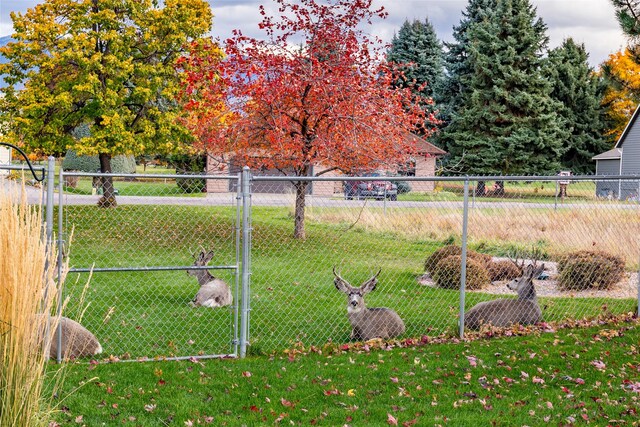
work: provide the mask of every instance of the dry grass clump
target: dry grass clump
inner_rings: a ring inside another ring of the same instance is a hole
[[[433,273],[440,261],[451,256],[457,256],[461,257],[462,253],[462,247],[455,245],[447,245],[437,250],[428,257],[425,262],[425,271]],[[472,250],[467,250],[467,258],[475,261],[482,265],[486,265],[492,262],[492,257],[488,255],[479,253]]]
[[[519,277],[522,275],[522,271],[510,260],[500,260],[496,261],[493,261],[487,264],[486,267],[491,281],[511,280]]]
[[[49,343],[40,339],[44,331],[56,327],[56,320],[49,322],[49,316],[38,316],[37,313],[48,313],[57,302],[58,292],[54,277],[54,268],[45,268],[56,265],[56,253],[48,249],[42,232],[43,226],[40,210],[27,205],[23,189],[21,198],[19,188],[14,184],[0,180],[0,265],[0,372],[0,426],[31,426],[46,425],[53,407],[51,399],[43,400],[43,384],[45,377],[45,365],[48,359],[47,347]]]
[[[625,263],[621,257],[602,251],[583,250],[570,253],[560,259],[558,263],[558,288],[565,290],[583,290],[592,288],[599,289],[609,289],[623,278],[624,273]]]
[[[435,268],[431,272],[434,282],[438,287],[448,289],[459,289],[461,278],[461,271],[462,257],[459,255],[451,255],[439,261]],[[490,279],[485,266],[475,259],[468,258],[466,265],[466,279],[465,283],[466,289],[473,290],[481,289],[490,284]]]

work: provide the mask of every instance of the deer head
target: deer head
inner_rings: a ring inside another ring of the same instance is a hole
[[[347,309],[349,313],[356,313],[365,310],[366,307],[363,296],[375,289],[377,282],[377,278],[381,271],[381,269],[374,275],[359,287],[353,287],[336,272],[336,269],[334,265],[333,272],[335,277],[334,280],[334,284],[339,291],[345,293],[348,297],[348,302]]]

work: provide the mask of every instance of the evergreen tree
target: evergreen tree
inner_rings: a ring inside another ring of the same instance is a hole
[[[598,78],[588,64],[588,55],[583,45],[578,45],[570,37],[560,46],[550,51],[545,69],[545,74],[552,85],[551,97],[563,105],[558,111],[565,123],[565,127],[570,133],[565,142],[565,151],[561,159],[562,167],[570,170],[575,174],[595,173],[595,163],[590,159],[595,155],[605,151],[610,143],[604,138],[605,130],[602,112],[602,95]]]
[[[472,68],[472,74],[460,80],[464,90],[456,113],[445,131],[453,164],[459,165],[462,171],[471,174],[555,174],[560,166],[560,160],[563,153],[563,141],[566,135],[560,118],[556,112],[559,106],[550,96],[551,86],[541,73],[543,61],[542,54],[547,45],[546,26],[541,19],[537,19],[535,10],[528,0],[497,0],[493,11],[480,20],[469,25],[466,31],[468,57],[467,62]]]
[[[437,108],[434,104],[433,99],[435,95],[435,91],[443,77],[443,57],[442,46],[431,23],[426,18],[423,23],[415,19],[413,22],[405,21],[399,31],[393,38],[391,45],[387,53],[387,61],[397,64],[404,75],[402,80],[396,84],[400,87],[411,87],[422,100],[427,116],[431,113],[437,113]],[[433,126],[430,122],[429,127]]]
[[[468,82],[475,69],[469,55],[470,42],[468,36],[468,29],[473,25],[482,21],[493,12],[497,0],[469,0],[466,10],[462,12],[463,17],[458,26],[453,28],[453,36],[454,42],[444,43],[446,50],[443,57],[445,70],[445,74],[436,92],[435,100],[440,109],[439,117],[443,122],[442,128],[446,128],[453,118],[462,108],[464,98],[469,94]],[[438,145],[447,150],[450,143],[446,130],[435,136]]]

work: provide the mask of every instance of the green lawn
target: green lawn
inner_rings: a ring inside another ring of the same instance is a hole
[[[190,426],[195,425],[238,426],[268,425],[377,426],[398,425],[511,426],[636,425],[640,402],[640,326],[635,322],[619,321],[585,329],[567,329],[524,336],[487,339],[370,351],[362,347],[358,350],[342,351],[335,345],[309,354],[309,348],[240,360],[218,360],[169,362],[77,364],[69,366],[57,421],[62,425]]]
[[[299,341],[307,345],[322,345],[328,342],[348,342],[350,329],[346,314],[346,297],[334,288],[332,269],[336,265],[344,278],[357,286],[382,267],[377,289],[366,298],[368,305],[392,307],[403,318],[407,327],[405,338],[456,332],[459,301],[458,292],[421,286],[416,279],[423,273],[424,259],[444,242],[398,233],[368,231],[344,224],[308,220],[306,241],[292,239],[292,219],[288,208],[253,207],[253,245],[252,249],[250,354],[262,354],[286,348]],[[106,354],[126,358],[226,354],[232,351],[237,319],[234,309],[193,309],[187,305],[197,291],[197,282],[182,271],[166,272],[138,272],[94,273],[84,301],[89,304],[82,322],[99,337]],[[193,251],[202,246],[217,252],[210,265],[228,266],[236,264],[235,209],[225,207],[123,206],[108,210],[87,206],[67,206],[64,222],[67,232],[73,231],[71,266],[76,268],[97,267],[185,266],[191,264]],[[568,295],[562,298],[541,298],[545,321],[598,316],[603,313],[624,313],[635,310],[635,299],[578,298]],[[77,313],[77,298],[87,280],[87,275],[70,274],[64,294],[72,297],[69,313]],[[466,308],[496,296],[483,293],[469,293],[466,298]],[[213,271],[235,287],[235,274],[230,270]]]

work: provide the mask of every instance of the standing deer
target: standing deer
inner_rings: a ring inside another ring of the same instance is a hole
[[[232,293],[230,288],[223,280],[216,278],[205,269],[189,269],[186,273],[197,278],[200,288],[190,304],[195,307],[201,306],[213,308],[231,305],[233,301]],[[207,265],[214,255],[213,251],[206,252],[202,251],[195,258],[194,266],[203,266]]]
[[[385,339],[399,336],[405,332],[405,326],[403,321],[397,313],[391,309],[382,307],[378,308],[367,308],[363,299],[364,295],[374,290],[377,283],[377,278],[381,271],[381,269],[372,277],[357,288],[351,286],[348,282],[341,278],[334,266],[333,271],[335,277],[334,282],[337,289],[348,296],[347,314],[352,328],[351,339],[367,341],[373,338],[380,338]]]
[[[533,283],[533,279],[541,274],[544,269],[544,264],[537,266],[535,262],[524,267],[521,267],[522,275],[507,284],[508,288],[516,291],[518,295],[517,299],[499,299],[490,301],[482,302],[476,305],[465,314],[464,319],[464,325],[470,329],[477,330],[484,324],[499,327],[505,327],[517,324],[525,325],[534,324],[542,321],[542,313],[538,303],[535,288]]]

